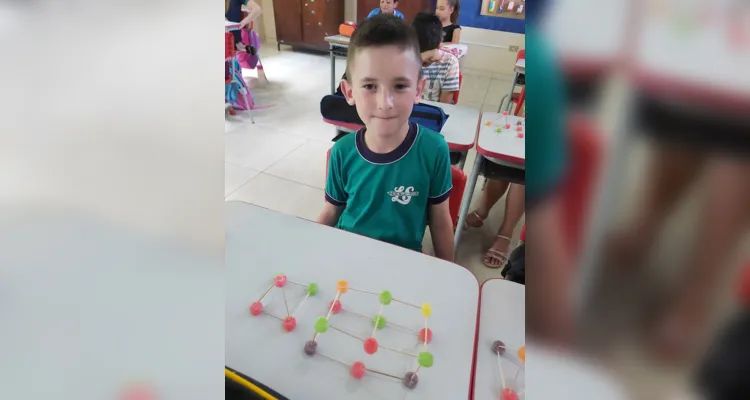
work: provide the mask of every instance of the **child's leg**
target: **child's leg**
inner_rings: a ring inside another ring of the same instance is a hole
[[[494,243],[485,255],[484,260],[485,265],[494,268],[502,267],[507,259],[507,256],[510,250],[511,239],[515,228],[523,215],[525,211],[525,186],[517,184],[511,184],[506,199],[506,204],[504,218]]]
[[[483,225],[483,221],[487,218],[491,209],[503,195],[506,191],[510,182],[497,180],[488,180],[485,189],[483,190],[479,208],[467,216],[466,221],[467,224],[472,227],[480,227]]]
[[[695,237],[696,243],[690,248],[692,253],[687,264],[684,281],[680,288],[673,306],[657,331],[656,349],[660,351],[662,356],[672,359],[691,356],[711,320],[713,304],[721,292],[723,281],[731,271],[731,261],[734,257],[743,236],[750,227],[750,169],[750,161],[746,159],[725,159],[712,160],[709,166],[705,190],[701,192],[703,196]]]

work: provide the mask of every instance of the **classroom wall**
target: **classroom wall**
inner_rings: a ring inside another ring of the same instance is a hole
[[[505,49],[494,48],[480,45],[468,44],[469,52],[462,60],[461,67],[465,72],[500,77],[511,76],[516,57],[516,52],[512,52]],[[517,46],[521,49],[525,48],[524,34],[520,34],[484,29],[465,27],[462,31],[462,41],[474,42],[488,45],[505,46]],[[258,31],[263,41],[271,43],[275,46],[276,34],[272,0],[260,0],[259,3],[264,10],[258,23]],[[356,0],[345,0],[345,18],[352,21],[356,20]]]

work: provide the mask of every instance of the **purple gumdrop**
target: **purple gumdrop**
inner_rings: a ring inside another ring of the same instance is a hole
[[[502,355],[504,354],[506,350],[506,346],[505,345],[502,341],[498,340],[497,340],[493,342],[492,347],[493,351],[497,354]]]
[[[317,346],[317,342],[311,340],[306,343],[304,347],[304,351],[307,355],[312,356],[316,353]]]
[[[407,388],[412,389],[418,384],[419,378],[418,380],[418,375],[414,372],[410,372],[412,371],[406,373],[403,379],[403,383]]]

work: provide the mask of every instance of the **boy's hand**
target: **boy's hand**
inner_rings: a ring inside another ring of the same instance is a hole
[[[446,198],[442,203],[430,206],[430,231],[435,252],[436,257],[450,262],[454,262],[453,224],[450,216],[449,207],[449,202]]]

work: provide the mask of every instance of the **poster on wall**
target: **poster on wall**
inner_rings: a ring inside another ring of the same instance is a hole
[[[461,0],[461,11],[459,17],[459,24],[466,27],[470,27],[508,32],[521,34],[525,33],[526,0]]]

